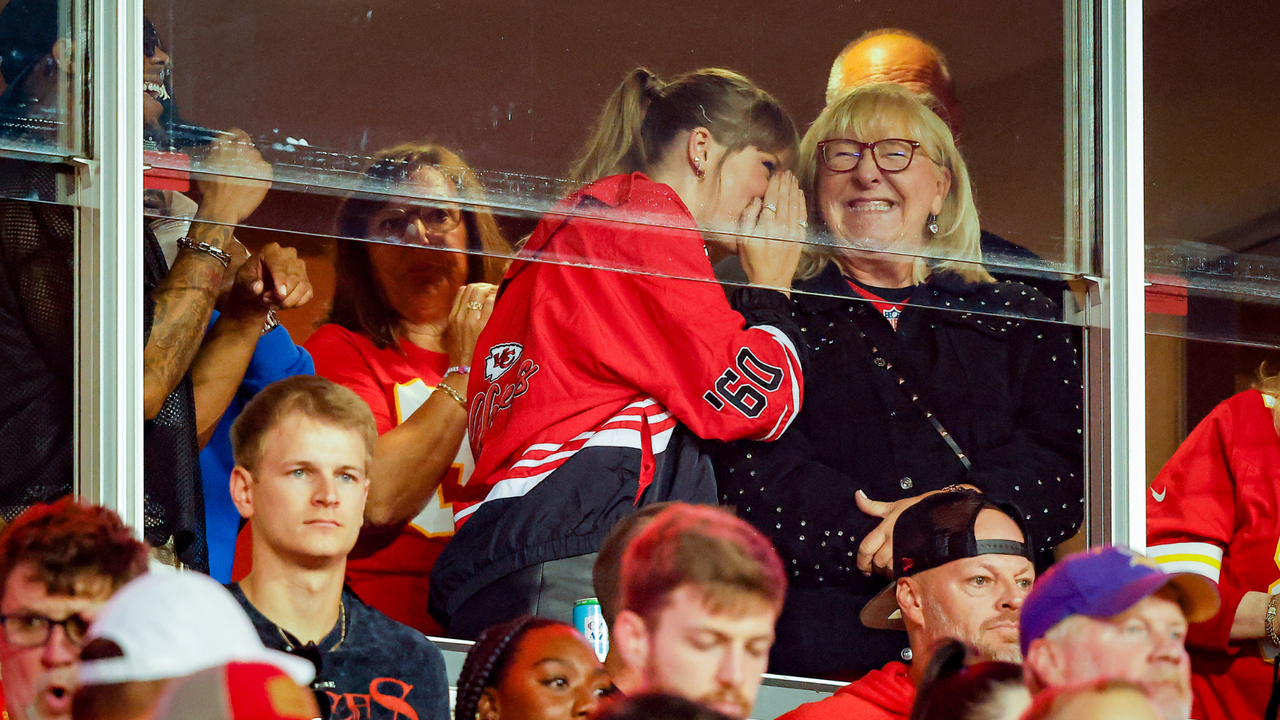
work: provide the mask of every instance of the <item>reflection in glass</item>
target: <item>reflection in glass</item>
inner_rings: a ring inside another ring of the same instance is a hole
[[[0,145],[34,151],[52,151],[67,147],[71,139],[68,122],[74,115],[69,109],[70,83],[80,75],[73,69],[74,57],[69,18],[70,4],[55,0],[10,0],[0,12],[0,74],[4,81],[4,90],[0,97]]]
[[[1280,163],[1280,135],[1274,132],[1276,108],[1280,106],[1280,58],[1275,51],[1275,26],[1280,20],[1280,7],[1273,3],[1240,3],[1222,6],[1203,0],[1157,4],[1147,13],[1144,25],[1146,176],[1145,219],[1148,280],[1165,289],[1185,288],[1189,310],[1187,334],[1196,337],[1229,338],[1239,324],[1225,318],[1221,323],[1195,322],[1197,312],[1209,319],[1219,299],[1275,304],[1280,298],[1280,186],[1275,169]],[[1271,339],[1240,336],[1239,341],[1274,343],[1274,332]],[[1197,161],[1209,174],[1191,172]],[[1196,39],[1192,51],[1185,46],[1188,36]]]
[[[493,211],[535,220],[561,200],[573,153],[591,131],[591,117],[619,76],[641,62],[673,75],[699,65],[728,67],[760,80],[803,125],[822,109],[824,89],[836,94],[843,84],[893,80],[936,95],[940,112],[963,138],[964,151],[984,192],[983,227],[991,233],[984,243],[996,276],[1026,267],[1049,271],[1075,270],[1061,263],[1078,255],[1061,248],[1061,4],[1042,5],[1033,13],[1008,13],[986,5],[908,20],[899,7],[857,5],[823,6],[821,22],[774,7],[751,7],[756,23],[722,25],[693,39],[677,15],[645,6],[609,7],[573,2],[550,13],[539,6],[504,6],[500,13],[486,11],[487,5],[452,0],[424,5],[367,6],[298,18],[275,6],[236,1],[217,9],[161,0],[150,6],[176,47],[175,93],[189,118],[212,127],[245,127],[275,167],[279,189],[342,196],[357,187],[375,149],[422,137],[440,139],[466,156],[485,185]],[[329,233],[320,199],[298,199],[308,232]],[[444,28],[466,43],[416,41],[406,27]],[[406,57],[425,70],[408,77],[389,72],[375,57]],[[282,210],[253,219],[264,228],[293,231]],[[858,37],[864,29],[907,25],[923,35],[889,29]],[[856,37],[858,49],[835,56]],[[811,52],[779,52],[799,46]]]

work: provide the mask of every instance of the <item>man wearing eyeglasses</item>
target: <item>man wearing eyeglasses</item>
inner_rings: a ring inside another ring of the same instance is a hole
[[[50,505],[37,505],[20,516],[0,534],[0,664],[7,718],[11,720],[70,720],[72,696],[77,684],[77,658],[88,627],[104,603],[122,586],[147,570],[148,550],[114,512],[67,498]]]

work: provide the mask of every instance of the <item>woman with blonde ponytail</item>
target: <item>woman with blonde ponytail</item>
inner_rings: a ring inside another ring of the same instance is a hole
[[[738,73],[720,69],[699,70],[666,83],[648,70],[636,69],[612,93],[568,177],[572,192],[539,225],[503,280],[492,316],[480,338],[470,381],[468,431],[477,466],[453,505],[458,532],[432,572],[430,610],[458,637],[473,637],[487,626],[529,613],[569,620],[575,600],[592,596],[591,571],[595,553],[612,524],[641,506],[667,500],[715,503],[714,478],[698,439],[777,439],[797,414],[802,398],[801,357],[788,294],[807,224],[804,198],[791,171],[798,140],[793,123],[773,98]],[[740,289],[732,309],[711,273],[713,261],[730,253],[739,254],[751,286]]]
[[[1255,387],[1226,399],[1199,423],[1152,482],[1147,494],[1147,555],[1160,562],[1167,570],[1200,573],[1217,583],[1222,602],[1218,614],[1210,620],[1190,626],[1185,643],[1190,654],[1195,710],[1191,716],[1211,720],[1275,717],[1280,698],[1274,659],[1280,650],[1280,529],[1280,374],[1270,374],[1264,364]]]

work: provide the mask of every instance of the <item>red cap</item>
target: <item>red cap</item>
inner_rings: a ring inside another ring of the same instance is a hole
[[[298,685],[291,677],[272,664],[250,662],[232,662],[184,677],[166,691],[154,716],[155,720],[311,720],[319,716],[318,706],[311,691]]]

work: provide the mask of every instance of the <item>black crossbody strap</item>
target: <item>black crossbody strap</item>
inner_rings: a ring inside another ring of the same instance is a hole
[[[966,470],[971,470],[971,462],[953,437],[940,422],[936,414],[927,408],[919,395],[904,376],[895,366],[892,361],[884,357],[877,347],[868,338],[861,328],[855,329],[872,357],[873,363],[891,374],[895,384],[914,407],[918,409],[956,456]]]

